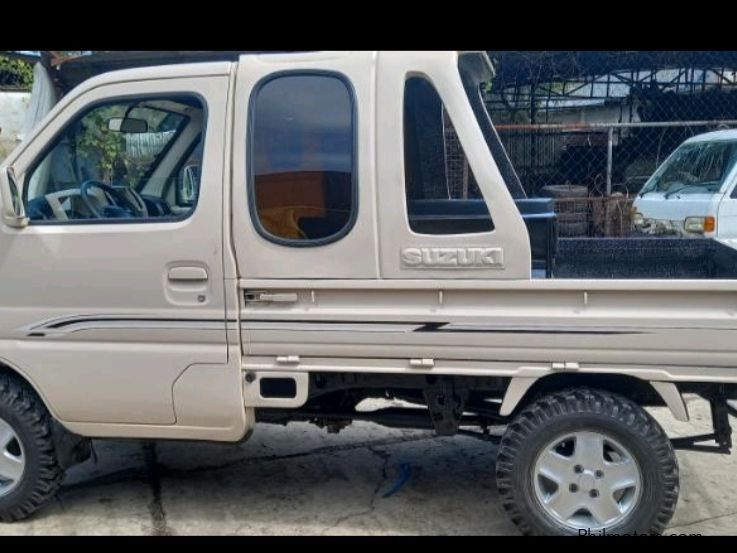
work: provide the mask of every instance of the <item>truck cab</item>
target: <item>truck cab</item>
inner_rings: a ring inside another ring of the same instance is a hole
[[[0,521],[26,518],[58,489],[65,468],[89,456],[89,439],[114,437],[235,442],[248,438],[256,423],[310,422],[337,432],[356,419],[392,426],[430,429],[443,436],[464,433],[500,444],[496,478],[504,507],[525,534],[576,533],[583,529],[662,532],[673,513],[679,487],[675,445],[643,407],[665,404],[679,420],[689,420],[683,393],[699,393],[713,404],[715,433],[674,442],[678,446],[730,451],[726,400],[737,395],[734,263],[706,286],[689,272],[682,278],[552,278],[556,240],[551,200],[526,198],[485,108],[480,89],[494,74],[487,55],[479,52],[316,52],[237,55],[205,62],[131,68],[91,77],[69,92],[0,167]],[[372,411],[358,409],[369,398],[401,401]]]

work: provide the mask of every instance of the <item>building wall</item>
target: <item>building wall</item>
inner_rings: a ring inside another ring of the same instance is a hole
[[[4,160],[5,158],[20,141],[19,136],[22,130],[24,119],[30,99],[30,93],[26,92],[16,92],[0,91],[0,161]]]

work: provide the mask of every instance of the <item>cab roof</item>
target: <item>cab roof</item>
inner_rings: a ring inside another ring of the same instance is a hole
[[[272,54],[287,53],[292,51],[122,51],[117,52],[104,52],[81,56],[62,61],[51,74],[63,92],[67,92],[82,82],[94,76],[112,71],[133,68],[178,64],[221,61],[237,61],[240,56],[251,54]]]

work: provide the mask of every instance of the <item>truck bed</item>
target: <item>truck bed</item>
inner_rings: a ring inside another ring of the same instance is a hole
[[[514,200],[529,232],[532,257],[532,278],[586,279],[737,279],[737,250],[712,239],[692,237],[638,236],[622,238],[557,238],[553,200],[548,198],[525,198]],[[429,234],[451,234],[489,231],[489,215],[483,200],[471,199],[467,200],[416,200],[410,203],[410,216],[415,230]]]
[[[737,277],[737,251],[713,239],[666,237],[629,237],[625,238],[562,238],[558,240],[553,272],[553,278],[568,279],[725,279]],[[534,276],[542,276],[538,270]]]

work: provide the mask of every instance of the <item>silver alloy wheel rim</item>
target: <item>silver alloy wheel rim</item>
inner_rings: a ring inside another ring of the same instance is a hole
[[[22,444],[14,430],[7,422],[0,418],[0,497],[7,495],[15,489],[21,481],[25,470],[25,456]]]
[[[584,529],[599,530],[612,527],[623,521],[638,506],[642,489],[642,479],[639,464],[630,452],[616,440],[605,434],[589,431],[578,431],[554,439],[543,448],[535,461],[532,474],[534,492],[538,502],[546,514],[562,525],[577,530]]]

